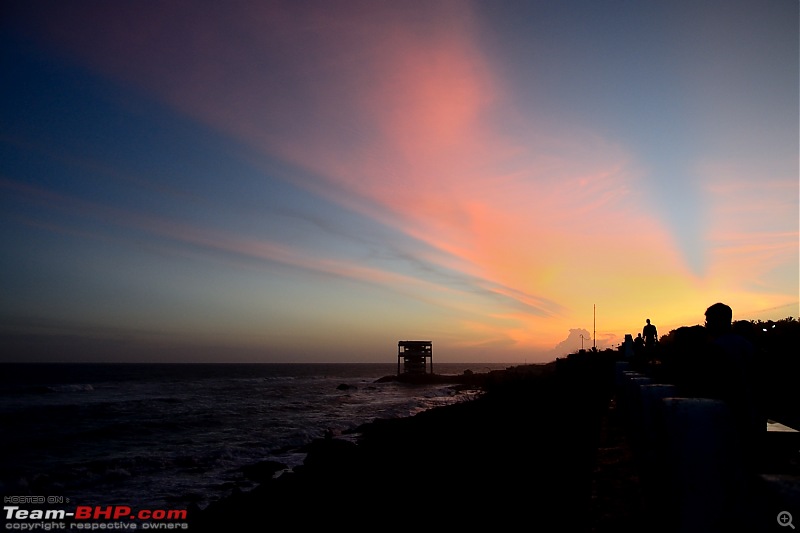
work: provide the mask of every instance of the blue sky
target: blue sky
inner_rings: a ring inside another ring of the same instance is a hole
[[[261,361],[393,361],[398,339],[433,339],[437,361],[547,361],[590,341],[612,347],[650,318],[661,332],[702,322],[704,309],[718,300],[733,306],[735,319],[778,319],[798,315],[798,3],[781,0],[721,2],[302,2],[152,2],[120,2],[10,2],[0,27],[3,53],[0,192],[3,254],[0,334],[8,348],[2,360]]]

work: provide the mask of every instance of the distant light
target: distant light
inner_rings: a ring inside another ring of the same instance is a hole
[[[767,332],[768,331],[767,328],[763,328],[762,331]]]

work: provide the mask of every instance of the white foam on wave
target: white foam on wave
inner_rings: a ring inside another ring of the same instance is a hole
[[[63,393],[78,392],[90,392],[95,390],[92,384],[65,384],[61,385],[57,385],[49,386],[48,389],[53,392]]]

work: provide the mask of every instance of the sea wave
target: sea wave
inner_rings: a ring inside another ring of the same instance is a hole
[[[27,381],[6,375],[3,379],[6,392],[42,387],[49,393],[5,396],[0,411],[4,429],[3,453],[0,457],[0,489],[9,494],[62,494],[80,503],[101,505],[122,504],[150,508],[179,503],[205,505],[236,490],[250,490],[254,483],[241,472],[243,467],[272,459],[293,468],[303,463],[305,446],[314,440],[333,433],[337,438],[355,440],[357,427],[379,418],[403,418],[434,407],[470,399],[472,393],[438,385],[417,386],[377,380],[396,368],[392,365],[184,365],[85,365],[54,368],[36,367]]]

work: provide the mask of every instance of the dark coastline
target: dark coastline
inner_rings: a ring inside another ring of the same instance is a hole
[[[189,524],[193,531],[261,531],[267,529],[408,527],[477,529],[588,532],[683,531],[673,522],[685,520],[683,500],[685,486],[678,485],[679,474],[664,469],[654,478],[642,442],[631,417],[629,392],[620,369],[625,368],[655,384],[679,383],[677,396],[681,396],[681,376],[674,373],[674,363],[686,357],[700,361],[704,345],[692,327],[669,332],[649,358],[629,357],[622,351],[580,351],[546,364],[511,367],[483,374],[407,376],[386,376],[385,380],[438,382],[485,391],[475,399],[423,412],[408,418],[375,421],[356,429],[356,443],[333,436],[311,442],[303,465],[276,478],[270,477],[281,465],[261,464],[261,484],[252,491],[237,493],[202,510],[189,510]],[[709,480],[733,498],[709,513],[704,501],[693,507],[718,521],[713,531],[781,529],[775,516],[788,509],[800,517],[800,432],[765,433],[753,463],[727,463],[723,475]],[[795,385],[800,372],[795,346],[800,323],[789,319],[776,323],[735,323],[736,329],[755,345],[758,357],[751,373],[759,407],[768,419],[799,428],[800,389]],[[736,448],[736,436],[730,442],[721,439],[703,460],[713,464]],[[742,494],[718,483],[739,471]],[[668,462],[675,457],[660,456],[658,468],[683,468],[687,463]],[[727,363],[718,361],[713,375],[726,375]],[[672,482],[673,492],[664,491],[665,481]],[[692,443],[690,455],[702,452]],[[700,499],[717,494],[701,492]]]
[[[592,477],[602,422],[612,390],[615,353],[593,353],[540,365],[528,365],[482,374],[424,377],[467,387],[481,387],[486,393],[474,400],[430,410],[405,419],[379,420],[358,428],[357,444],[337,438],[319,439],[310,444],[304,466],[263,482],[252,491],[241,493],[190,513],[190,526],[193,531],[262,531],[266,527],[326,527],[380,521],[397,526],[475,526],[480,523],[503,529],[525,525],[525,529],[549,527],[567,520],[569,531],[588,531],[591,523]]]

